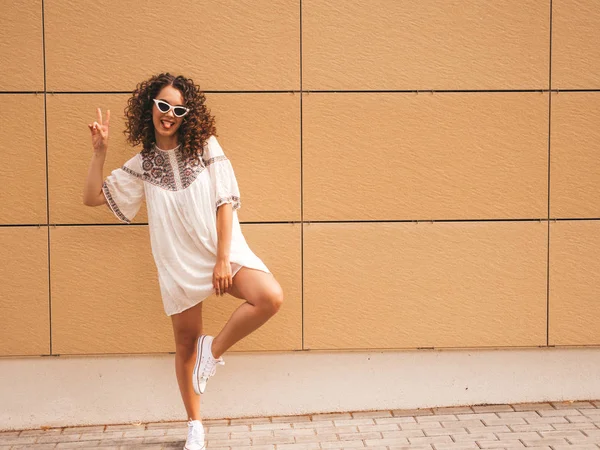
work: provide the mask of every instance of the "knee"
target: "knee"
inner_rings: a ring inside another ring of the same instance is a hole
[[[182,353],[193,353],[195,350],[196,344],[198,337],[195,332],[186,330],[182,330],[175,333],[175,337],[176,351]]]
[[[272,289],[271,289],[267,296],[267,301],[265,302],[268,310],[271,315],[273,315],[277,313],[281,307],[283,303],[283,292],[280,286],[278,286]]]

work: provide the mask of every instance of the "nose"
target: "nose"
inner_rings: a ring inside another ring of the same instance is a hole
[[[165,115],[172,117],[170,118],[175,118],[173,109],[169,110],[166,114],[165,112]]]

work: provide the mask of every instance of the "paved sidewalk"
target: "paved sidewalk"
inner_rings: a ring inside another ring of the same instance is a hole
[[[456,407],[410,410],[390,410],[244,419],[204,420],[208,450],[326,450],[349,449],[381,450],[412,449],[426,450],[467,449],[505,449],[526,448],[531,450],[600,449],[600,401]],[[183,448],[187,432],[186,422],[157,423],[29,430],[24,431],[0,432],[0,449],[47,449],[97,447],[119,449],[146,449]]]

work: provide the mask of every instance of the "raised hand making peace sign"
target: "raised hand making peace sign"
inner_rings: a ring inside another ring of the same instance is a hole
[[[92,142],[94,152],[106,152],[108,144],[108,135],[110,115],[110,110],[107,110],[106,119],[103,123],[101,109],[97,107],[97,121],[93,122],[93,124],[87,124],[91,132]]]

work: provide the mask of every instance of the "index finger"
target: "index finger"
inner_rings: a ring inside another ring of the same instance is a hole
[[[101,110],[98,106],[97,111],[97,120],[99,124],[100,124],[104,123],[102,121],[102,115]]]
[[[107,110],[106,115],[106,122],[103,124],[108,126],[109,125],[110,115],[110,110]]]

